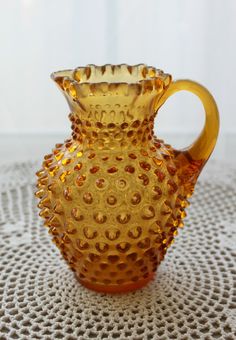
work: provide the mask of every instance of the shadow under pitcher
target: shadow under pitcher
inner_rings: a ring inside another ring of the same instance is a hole
[[[36,195],[39,199],[40,216],[44,219],[54,242],[81,284],[93,290],[112,293],[130,291],[143,287],[153,278],[157,268],[181,227],[186,214],[185,209],[189,204],[188,199],[192,194],[198,177],[215,146],[219,128],[219,119],[217,107],[213,97],[206,88],[190,80],[181,80],[173,81],[171,76],[158,69],[141,64],[133,66],[123,64],[98,66],[92,65],[53,73],[52,78],[63,92],[71,111],[69,117],[72,123],[72,136],[63,143],[57,144],[50,154],[45,156],[41,169],[37,173],[38,178]],[[198,139],[190,146],[182,150],[177,150],[154,135],[154,120],[158,110],[173,93],[184,90],[189,91],[200,97],[205,110],[205,125]]]

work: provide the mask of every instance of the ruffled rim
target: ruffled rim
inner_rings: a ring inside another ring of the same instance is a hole
[[[98,66],[90,64],[84,67],[78,67],[73,70],[72,69],[55,72],[51,74],[51,78],[55,81],[63,92],[65,92],[74,99],[94,95],[127,95],[134,94],[139,95],[152,92],[159,93],[168,87],[172,79],[171,75],[165,73],[161,70],[155,68],[144,64],[133,65],[133,66],[125,64],[115,65],[107,64],[102,66]]]

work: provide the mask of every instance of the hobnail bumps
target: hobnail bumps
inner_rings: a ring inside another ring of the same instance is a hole
[[[187,199],[192,193],[197,178],[204,163],[204,160],[193,160],[187,152],[178,152],[153,135],[153,122],[160,98],[169,85],[171,77],[160,71],[141,65],[131,68],[126,65],[113,66],[107,64],[106,68],[91,66],[52,75],[68,99],[72,112],[69,117],[72,123],[73,136],[62,144],[57,144],[51,154],[45,156],[42,169],[37,172],[38,180],[36,196],[40,198],[40,216],[44,218],[45,222],[63,256],[82,284],[94,290],[109,292],[119,292],[132,290],[143,286],[152,278],[158,266],[163,259],[167,249],[173,242],[179,227],[183,227],[183,220],[186,215],[185,210],[189,203]],[[146,72],[150,78],[139,87],[139,83],[108,83],[96,81],[96,73],[101,78],[105,75],[110,81],[116,73],[118,78],[121,71],[139,78]],[[92,78],[90,85],[83,77]],[[77,86],[82,78],[81,87]]]

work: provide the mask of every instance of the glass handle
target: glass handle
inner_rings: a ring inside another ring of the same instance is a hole
[[[199,84],[193,81],[189,80],[178,80],[171,83],[169,87],[161,99],[161,105],[172,95],[177,92],[182,91],[188,91],[198,96],[202,103],[205,110],[205,122],[204,127],[199,136],[192,145],[184,149],[180,150],[180,152],[188,153],[192,160],[201,161],[202,164],[206,163],[212,152],[216,143],[217,138],[219,130],[219,115],[217,106],[215,101],[212,95],[206,88]]]

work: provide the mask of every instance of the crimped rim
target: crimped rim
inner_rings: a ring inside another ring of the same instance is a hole
[[[58,85],[62,91],[67,93],[67,94],[75,99],[80,97],[84,97],[90,95],[129,95],[130,93],[141,94],[149,93],[153,91],[160,92],[168,87],[172,79],[170,74],[165,73],[161,70],[154,67],[143,64],[132,65],[122,64],[115,65],[107,64],[100,66],[90,64],[84,67],[78,67],[74,69],[63,70],[52,73],[51,77]]]

